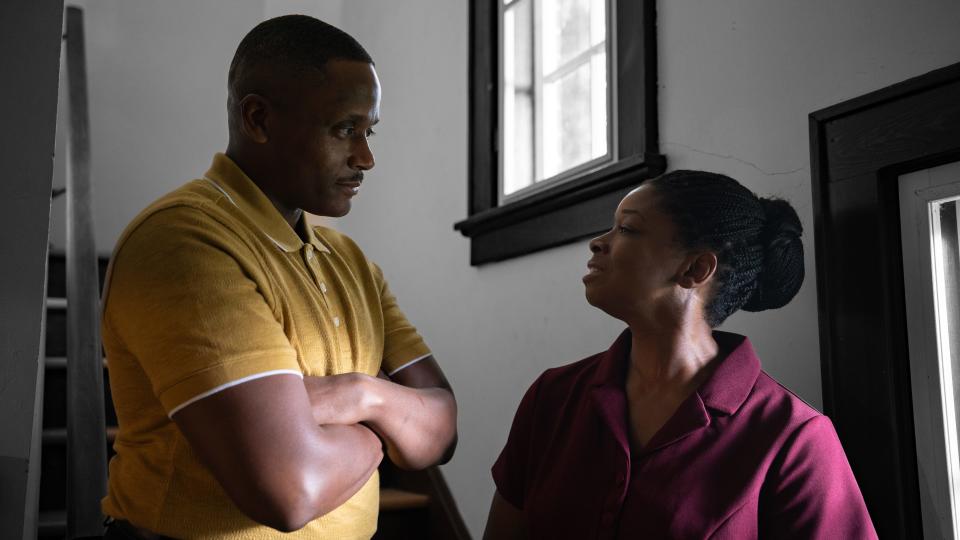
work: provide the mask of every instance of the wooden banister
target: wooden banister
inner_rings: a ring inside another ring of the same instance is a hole
[[[70,117],[70,129],[66,201],[67,231],[66,269],[67,273],[67,356],[70,360],[67,366],[67,539],[103,535],[103,519],[99,502],[106,492],[106,445],[101,344],[99,330],[99,296],[97,259],[93,232],[90,169],[90,151],[83,15],[81,8],[67,7],[66,12],[66,51]]]

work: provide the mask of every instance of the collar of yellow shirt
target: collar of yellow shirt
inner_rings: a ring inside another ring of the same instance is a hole
[[[296,252],[302,249],[305,243],[301,240],[301,236],[308,238],[311,245],[320,252],[329,253],[330,249],[319,240],[312,227],[307,225],[305,216],[297,223],[298,230],[294,230],[260,189],[229,157],[222,153],[216,153],[211,166],[204,176],[204,180],[209,182],[256,224],[262,233],[280,249],[287,252]]]

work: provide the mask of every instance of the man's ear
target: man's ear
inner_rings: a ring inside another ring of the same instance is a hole
[[[677,281],[680,286],[689,289],[698,288],[706,284],[715,273],[718,265],[718,261],[715,253],[707,251],[692,254],[684,261],[684,265],[681,268],[681,273]]]
[[[269,136],[267,128],[267,120],[269,105],[266,99],[257,94],[247,94],[239,103],[240,128],[245,137],[251,141],[260,144],[265,143],[269,140]]]

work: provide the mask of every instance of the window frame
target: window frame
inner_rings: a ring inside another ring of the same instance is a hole
[[[834,424],[880,538],[923,538],[919,479],[909,362],[899,206],[896,195],[898,178],[904,174],[960,160],[960,106],[955,97],[960,89],[960,62],[811,113],[809,123],[822,386],[824,411]],[[862,261],[870,259],[872,271],[861,272]]]
[[[471,262],[474,266],[508,259],[583,239],[608,229],[616,206],[625,194],[645,180],[663,173],[667,160],[659,151],[657,95],[656,0],[611,0],[610,7],[614,30],[611,36],[615,71],[611,70],[611,79],[616,81],[613,97],[611,150],[616,159],[521,198],[500,203],[500,174],[499,129],[500,119],[499,28],[500,0],[469,0],[469,82],[468,217],[453,226],[471,241]]]

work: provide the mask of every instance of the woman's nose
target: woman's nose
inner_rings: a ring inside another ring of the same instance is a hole
[[[602,252],[606,250],[606,234],[593,238],[589,243],[589,248],[592,253],[598,253]]]

